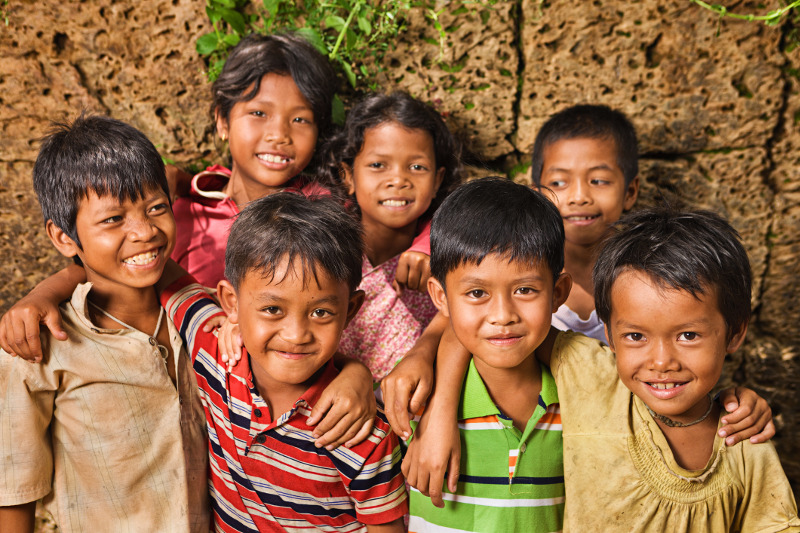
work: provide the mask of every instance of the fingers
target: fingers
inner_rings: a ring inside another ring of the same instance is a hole
[[[399,259],[395,275],[395,279],[393,285],[396,291],[398,286],[402,286],[407,285],[408,278],[409,272],[409,265],[407,260],[403,260],[407,253],[403,253]]]
[[[413,379],[403,376],[393,377],[392,374],[383,379],[381,386],[384,394],[385,404],[385,413],[393,431],[403,439],[407,439],[411,433],[409,413],[408,413],[409,397],[416,385]]]
[[[737,388],[730,388],[720,391],[719,402],[729,413],[733,413],[739,406],[739,400],[737,396]]]
[[[365,421],[361,428],[355,436],[344,443],[344,446],[348,448],[352,447],[364,441],[371,434],[374,422],[374,418]]]
[[[749,438],[750,442],[755,444],[767,442],[774,437],[776,433],[776,429],[773,420],[770,420],[766,425],[764,429],[759,433]]]
[[[458,447],[454,448],[451,454],[448,469],[447,485],[450,492],[454,494],[457,492],[457,485],[460,472],[460,454],[461,450],[459,445]]]
[[[430,257],[424,253],[409,251],[402,254],[398,263],[395,279],[399,284],[404,285],[408,288],[414,290],[423,291],[427,291],[427,281],[430,276]]]
[[[765,400],[749,389],[737,388],[735,393],[738,397],[738,408],[722,417],[723,426],[719,431],[719,435],[724,438],[728,446],[749,438],[753,443],[764,442],[773,437],[775,432],[771,409]]]
[[[47,313],[43,321],[44,324],[56,339],[63,341],[68,339],[68,334],[64,331],[60,313],[56,308]],[[39,341],[39,333],[37,330],[35,335],[37,344]]]
[[[225,322],[226,318],[221,315],[210,318],[210,319],[206,322],[201,331],[208,333],[221,326]]]

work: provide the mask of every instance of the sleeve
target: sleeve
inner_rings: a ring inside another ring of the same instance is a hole
[[[2,459],[0,482],[0,506],[19,505],[37,500],[51,492],[54,463],[50,432],[50,424],[53,414],[57,384],[46,364],[30,364],[18,357],[13,358],[0,349],[0,452]]]
[[[429,218],[428,220],[420,221],[419,232],[412,243],[411,247],[407,251],[419,252],[430,256],[430,237],[431,221]]]
[[[800,523],[796,504],[791,487],[781,465],[778,455],[772,442],[755,444],[745,441],[728,450],[729,457],[734,463],[733,468],[743,485],[744,491],[736,522],[731,529],[739,531],[782,532],[787,531],[800,532]]]
[[[350,495],[355,507],[357,518],[361,523],[374,525],[392,522],[408,513],[408,498],[401,468],[402,457],[397,436],[392,432],[387,423],[379,414],[371,436],[352,450],[357,453],[365,448],[369,450],[360,469],[350,481],[340,468],[340,472],[346,485],[349,483]]]
[[[200,284],[189,274],[178,279],[163,291],[160,297],[162,305],[178,330],[193,363],[201,351],[209,354],[216,360],[218,350],[215,332],[203,332],[203,326],[210,320],[218,316],[225,316],[223,311]]]

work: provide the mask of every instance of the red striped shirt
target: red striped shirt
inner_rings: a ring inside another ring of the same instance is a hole
[[[244,357],[231,374],[226,373],[218,351],[216,335],[202,331],[202,327],[211,318],[223,313],[192,277],[186,276],[162,293],[162,302],[178,328],[191,355],[206,416],[209,438],[210,490],[216,531],[281,531],[299,532],[314,528],[326,531],[366,531],[364,524],[385,524],[403,516],[409,508],[400,466],[401,459],[398,442],[381,411],[376,418],[372,434],[364,442],[350,449],[340,447],[332,451],[316,448],[307,419],[324,389],[337,374],[331,361],[317,382],[299,398],[291,410],[271,421],[267,405],[254,386],[248,358]]]

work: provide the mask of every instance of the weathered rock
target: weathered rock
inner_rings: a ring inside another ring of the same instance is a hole
[[[780,68],[784,61],[779,51],[780,29],[728,20],[720,21],[712,14],[689,2],[584,2],[579,5],[563,0],[542,3],[534,0],[524,0],[521,38],[524,66],[516,142],[517,150],[529,153],[537,130],[552,113],[577,103],[602,103],[624,111],[636,125],[640,141],[640,152],[679,153],[764,145],[772,134],[781,102]],[[745,11],[760,10],[755,3],[744,3],[736,8]]]

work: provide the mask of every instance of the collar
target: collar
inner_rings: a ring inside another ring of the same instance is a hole
[[[460,420],[501,414],[488,392],[484,383],[474,364],[474,360],[471,360],[466,376],[459,408],[458,419]],[[539,363],[541,374],[541,391],[537,402],[545,409],[552,404],[559,403],[555,381],[548,367]]]
[[[207,168],[193,177],[191,182],[190,195],[213,199],[224,200],[229,197],[222,190],[229,181],[231,174],[230,170],[220,165],[214,165]]]

